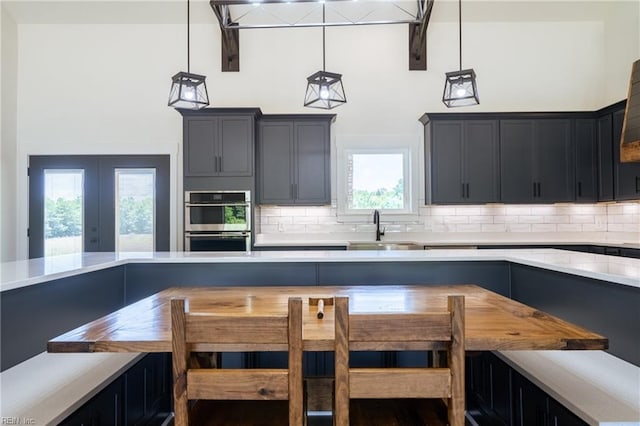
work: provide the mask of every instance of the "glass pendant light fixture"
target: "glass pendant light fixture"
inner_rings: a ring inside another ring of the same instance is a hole
[[[325,5],[323,2],[322,7],[322,22],[323,66],[322,71],[318,71],[307,78],[307,87],[305,95],[304,106],[309,107],[325,109],[331,109],[346,103],[346,98],[341,78],[341,74],[325,71],[326,58],[325,49]]]
[[[169,95],[168,106],[176,108],[197,110],[205,107],[209,105],[208,95],[205,81],[206,76],[190,73],[190,1],[187,0],[187,72],[180,71],[172,77],[172,84]]]
[[[461,14],[461,0],[459,0],[459,71],[447,72],[443,97],[443,103],[448,107],[454,107],[475,105],[480,103],[476,83],[476,75],[473,69],[462,69],[462,37]]]

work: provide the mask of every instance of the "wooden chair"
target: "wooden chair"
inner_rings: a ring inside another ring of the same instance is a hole
[[[276,413],[265,408],[265,401],[284,407],[284,425],[303,425],[302,328],[302,299],[290,298],[288,302],[288,316],[226,316],[207,313],[190,313],[184,299],[171,299],[173,367],[174,422],[175,426],[187,426],[191,423],[198,426],[211,425],[278,424]],[[239,351],[288,351],[288,369],[258,369],[188,368],[190,353],[204,351],[222,352]],[[249,401],[254,401],[258,408],[242,406]],[[218,400],[214,402],[196,402],[192,400]]]
[[[433,415],[427,405],[419,405],[427,398],[444,399],[446,404],[444,423],[453,426],[461,426],[465,424],[464,365],[464,296],[448,296],[448,311],[419,314],[349,314],[349,302],[347,297],[337,297],[335,303],[335,399],[334,422],[336,426],[363,424],[369,425],[432,424]],[[349,350],[426,350],[447,351],[448,368],[425,367],[421,368],[349,368]],[[406,413],[407,404],[418,409],[409,416],[397,412]],[[386,409],[397,411],[387,417],[382,411]]]

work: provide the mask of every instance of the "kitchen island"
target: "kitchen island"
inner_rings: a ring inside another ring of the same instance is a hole
[[[2,307],[2,370],[6,369],[44,351],[48,340],[170,287],[302,286],[382,285],[387,284],[433,286],[451,284],[475,284],[585,328],[609,339],[608,353],[640,366],[640,354],[636,339],[640,332],[640,260],[551,249],[505,250],[352,251],[289,251],[234,253],[189,253],[177,252],[125,254],[97,253],[6,263],[1,265]]]

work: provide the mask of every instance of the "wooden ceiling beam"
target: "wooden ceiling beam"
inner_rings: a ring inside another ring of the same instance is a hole
[[[421,4],[425,11],[419,24],[409,24],[409,70],[427,70],[427,41],[426,34],[431,14],[435,0],[420,0]]]
[[[229,9],[225,7],[218,1],[210,0],[210,5],[217,18],[221,32],[221,72],[239,72],[240,68],[239,59],[239,29],[229,28],[229,25],[233,26],[233,23],[229,14]]]

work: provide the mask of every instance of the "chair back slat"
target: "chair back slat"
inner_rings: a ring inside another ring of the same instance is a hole
[[[449,368],[433,368],[429,369],[419,368],[360,368],[351,370],[350,377],[350,397],[363,399],[396,398],[450,398],[451,376]]]
[[[192,369],[187,372],[188,392],[188,399],[193,400],[197,399],[220,400],[287,400],[289,396],[288,385],[288,373],[287,369],[279,370],[264,370],[260,369],[240,370],[224,370],[217,371],[210,369]]]
[[[279,317],[269,316],[221,316],[195,313],[186,315],[186,343],[208,343],[212,342],[225,344],[242,343],[267,344],[288,343],[288,320],[286,316]]]
[[[349,320],[349,339],[351,343],[364,341],[373,342],[402,342],[435,341],[445,342],[451,340],[451,315],[447,312],[441,313],[415,314],[351,314]]]

